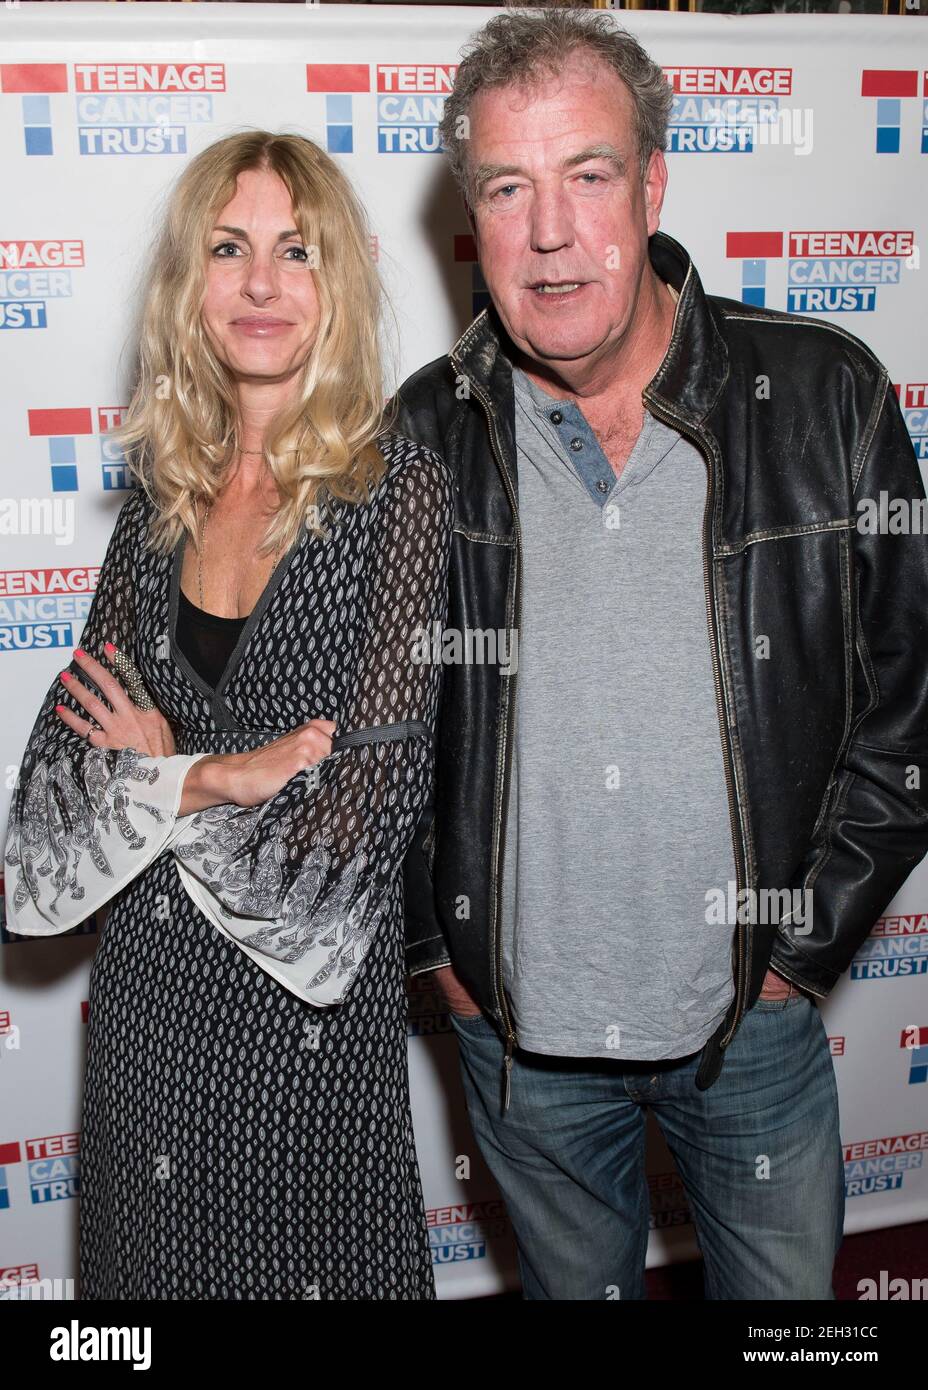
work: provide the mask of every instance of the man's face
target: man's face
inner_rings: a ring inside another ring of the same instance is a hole
[[[484,89],[472,103],[467,159],[474,206],[473,225],[482,273],[503,324],[514,343],[532,358],[553,363],[591,364],[605,356],[633,325],[642,275],[649,270],[647,240],[657,228],[667,175],[662,153],[652,153],[646,183],[641,184],[632,100],[624,83],[596,57],[575,53],[565,64],[562,74],[538,87]]]

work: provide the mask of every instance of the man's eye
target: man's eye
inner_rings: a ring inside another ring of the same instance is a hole
[[[491,194],[491,198],[495,198],[499,195],[511,190],[515,190],[517,186],[512,184],[505,185],[498,188]]]
[[[602,181],[602,175],[599,174],[592,171],[585,171],[581,174],[581,178],[586,179],[592,179],[598,181]]]

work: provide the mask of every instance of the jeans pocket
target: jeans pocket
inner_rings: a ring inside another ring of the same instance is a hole
[[[779,998],[764,998],[758,997],[752,1008],[762,1012],[776,1012],[795,1007],[802,1002],[810,1003],[812,1001],[804,993],[794,990],[793,994]]]
[[[497,1029],[482,1011],[475,1015],[461,1016],[449,1011],[448,1016],[454,1029],[459,1036],[472,1037],[498,1037]]]

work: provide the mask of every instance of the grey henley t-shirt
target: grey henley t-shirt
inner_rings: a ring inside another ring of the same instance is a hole
[[[707,923],[707,891],[726,893],[735,869],[706,607],[702,535],[707,479],[704,458],[688,440],[645,411],[643,429],[618,480],[577,404],[552,397],[514,367],[519,512],[524,562],[512,770],[502,882],[502,954],[504,983],[521,1048],[549,1055],[659,1061],[697,1052],[720,1023],[733,996],[732,949],[734,926]]]

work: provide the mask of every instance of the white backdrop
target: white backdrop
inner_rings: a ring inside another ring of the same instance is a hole
[[[0,493],[0,651],[3,823],[19,756],[43,694],[76,643],[126,478],[106,436],[128,396],[131,367],[130,313],[165,192],[189,154],[247,125],[301,132],[339,158],[370,210],[378,263],[396,311],[399,349],[387,389],[416,367],[446,351],[483,301],[466,225],[438,150],[436,125],[460,46],[493,12],[466,8],[74,4],[0,9]],[[918,456],[928,458],[925,276],[917,271],[927,212],[928,60],[924,25],[907,18],[774,16],[743,19],[633,12],[621,18],[665,68],[678,96],[669,153],[670,185],[662,226],[690,249],[708,291],[827,317],[866,340],[897,382]],[[98,923],[79,934],[42,940],[0,935],[0,1283],[74,1278],[86,985]],[[847,1231],[894,1224],[928,1216],[928,999],[928,870],[917,869],[823,1009],[839,1080],[848,1183]],[[453,1036],[424,975],[410,983],[410,1060],[416,1129],[441,1298],[465,1297],[516,1284],[506,1212],[477,1153],[463,1110]],[[689,1213],[669,1155],[655,1134],[649,1157],[654,1219],[649,1263],[685,1258],[695,1251]]]

